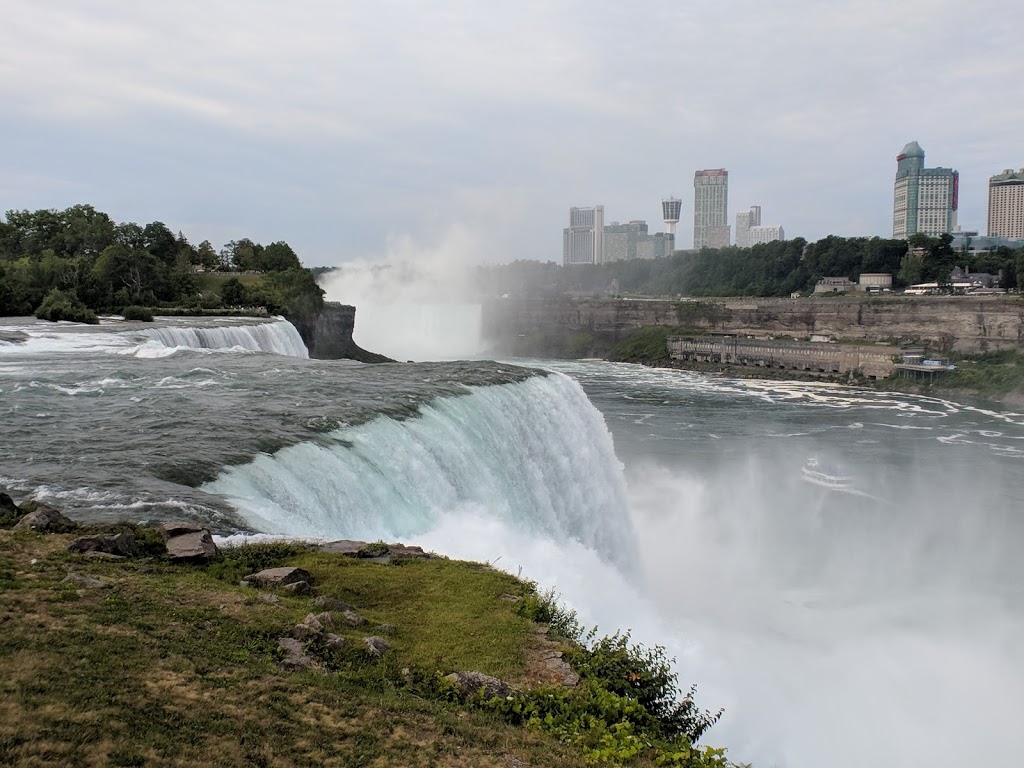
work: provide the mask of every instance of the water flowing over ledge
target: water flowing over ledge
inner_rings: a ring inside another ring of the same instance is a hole
[[[5,328],[5,343],[0,344],[0,354],[14,356],[61,353],[108,352],[144,358],[166,357],[180,350],[241,351],[266,353],[308,359],[309,353],[296,328],[286,319],[263,320],[230,318],[220,319],[198,318],[158,318],[155,324],[104,323],[100,328],[75,324],[32,322]]]
[[[633,562],[633,533],[628,516],[623,471],[603,419],[574,380],[555,373],[516,383],[474,388],[469,395],[441,398],[421,408],[418,416],[402,420],[385,417],[331,433],[332,444],[301,443],[226,470],[202,490],[225,496],[255,530],[304,537],[387,539],[415,537],[434,528],[448,514],[468,513],[494,518],[517,529],[541,533],[556,540],[575,540],[625,569]]]

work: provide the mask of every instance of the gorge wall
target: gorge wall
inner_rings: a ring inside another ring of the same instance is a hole
[[[851,296],[787,299],[654,300],[580,299],[565,298],[493,300],[483,306],[483,334],[498,352],[521,348],[517,340],[555,333],[586,333],[605,341],[618,341],[643,326],[664,326],[700,332],[754,336],[790,336],[797,339],[816,334],[832,336],[841,340],[920,344],[939,350],[973,353],[1024,346],[1024,301],[1006,296],[970,297]]]

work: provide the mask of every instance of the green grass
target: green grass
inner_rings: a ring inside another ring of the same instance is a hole
[[[659,666],[622,646],[591,652],[563,643],[568,658],[585,659],[584,681],[577,690],[529,688],[522,696],[488,702],[462,702],[441,676],[455,670],[477,670],[525,687],[543,653],[532,618],[573,636],[579,627],[529,584],[483,565],[440,559],[382,564],[285,543],[263,544],[229,551],[209,566],[171,564],[154,554],[120,561],[93,560],[65,551],[71,536],[0,530],[0,765],[25,766],[379,766],[638,765],[727,766],[711,753],[690,751],[689,741],[661,733],[630,691],[636,680],[658,680]],[[336,614],[334,631],[350,641],[341,651],[309,650],[319,659],[319,669],[291,673],[280,668],[278,640],[315,608],[314,597],[279,591],[277,603],[266,602],[238,580],[251,571],[284,564],[303,567],[313,574],[316,593],[348,602],[370,623],[353,629]],[[392,647],[379,661],[366,654],[362,642],[381,623],[395,626],[386,636]],[[71,571],[105,580],[107,589],[83,589],[61,581]],[[609,668],[634,674],[608,676]]]
[[[264,275],[254,274],[220,273],[207,272],[194,275],[199,289],[203,294],[210,292],[220,295],[222,284],[235,277],[244,287],[252,287],[261,285],[265,279]]]

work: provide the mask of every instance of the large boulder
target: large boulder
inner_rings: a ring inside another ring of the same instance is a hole
[[[135,556],[140,551],[134,533],[127,531],[116,534],[103,534],[78,538],[71,542],[68,546],[68,551],[73,553],[104,552],[109,554],[127,557]]]
[[[169,558],[173,561],[207,561],[218,555],[218,549],[209,531],[201,529],[173,536],[165,540]]]
[[[312,583],[312,575],[304,569],[292,567],[279,567],[264,570],[248,576],[243,579],[246,584],[259,588],[284,587],[304,581],[307,585]]]
[[[14,525],[14,529],[25,530],[32,530],[43,533],[66,533],[77,529],[78,525],[59,511],[45,504],[36,503],[33,510],[29,512]]]
[[[475,671],[462,671],[447,675],[445,679],[455,685],[464,697],[469,697],[482,692],[483,699],[505,698],[513,694],[514,690],[511,685],[497,678]]]

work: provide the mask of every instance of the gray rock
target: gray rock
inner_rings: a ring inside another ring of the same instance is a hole
[[[13,527],[19,530],[32,530],[43,533],[64,533],[72,531],[79,527],[76,523],[54,508],[44,504],[36,504],[34,509],[19,520]]]
[[[521,597],[510,593],[506,593],[499,596],[499,599],[510,602],[517,602],[521,601]]]
[[[353,610],[351,605],[339,600],[325,596],[318,596],[314,602],[315,606],[323,609],[326,611],[332,611],[343,612]]]
[[[310,594],[312,590],[308,582],[304,581],[300,581],[287,584],[282,588],[295,594],[303,595]]]
[[[4,493],[0,493],[0,515],[14,519],[18,517],[21,513],[19,508],[8,494]]]
[[[342,612],[342,616],[347,624],[353,627],[358,627],[366,625],[368,623],[366,619],[355,612],[356,611],[349,610]]]
[[[281,668],[295,670],[312,668],[315,664],[314,660],[306,655],[302,643],[298,639],[287,637],[279,638],[279,646],[284,653],[284,657],[280,663]]]
[[[388,624],[380,624],[373,627],[373,631],[374,631],[379,635],[391,635],[395,633],[396,629],[394,625]]]
[[[301,641],[309,641],[319,636],[322,632],[322,628],[316,627],[301,623],[294,626],[290,633],[292,638]]]
[[[86,558],[95,560],[112,561],[121,561],[126,558],[123,556],[110,554],[105,552],[95,551],[90,551],[83,554]]]
[[[372,636],[363,638],[363,642],[366,646],[370,655],[376,657],[382,657],[391,647],[389,643],[381,637],[377,636]]]
[[[497,678],[489,676],[477,671],[462,671],[447,675],[445,679],[455,685],[464,697],[472,696],[482,691],[483,699],[505,698],[513,694],[514,690],[509,684]]]
[[[326,543],[320,546],[321,551],[353,557],[357,557],[359,551],[368,545],[369,542],[352,540],[339,540]]]
[[[165,541],[187,534],[200,532],[206,530],[203,525],[189,521],[171,521],[161,523],[157,528],[157,530]]]
[[[352,540],[341,540],[327,543],[320,546],[321,551],[338,554],[350,557],[370,560],[374,562],[387,563],[397,559],[437,559],[438,554],[425,552],[420,546],[408,546],[401,543],[394,543],[368,542]]]
[[[70,552],[83,554],[89,552],[101,552],[130,558],[138,553],[138,546],[134,534],[128,531],[117,534],[105,534],[82,537],[74,540],[67,546]]]
[[[334,628],[334,624],[332,616],[330,612],[322,612],[314,617],[325,630]]]
[[[332,633],[327,633],[323,639],[323,646],[325,650],[332,651],[340,650],[347,646],[348,641],[344,638]]]
[[[273,604],[280,603],[280,598],[276,595],[268,593],[262,593],[257,597],[260,601]]]
[[[203,529],[176,535],[166,539],[166,545],[168,556],[173,561],[203,561],[210,560],[218,554],[218,550],[208,530]]]
[[[243,581],[252,586],[259,588],[283,587],[304,581],[307,586],[313,581],[310,573],[304,569],[292,567],[279,567],[264,570],[246,577]]]
[[[62,580],[62,583],[70,583],[82,588],[93,589],[107,588],[111,584],[100,579],[71,572]]]

